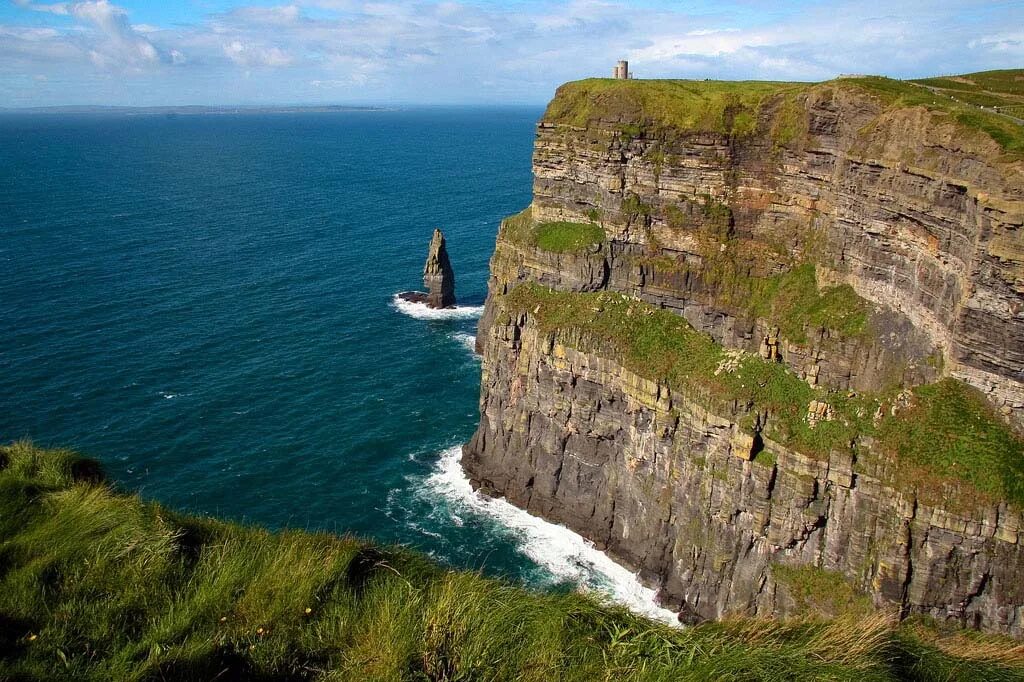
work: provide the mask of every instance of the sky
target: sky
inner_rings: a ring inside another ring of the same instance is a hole
[[[608,77],[616,59],[628,59],[636,77],[795,80],[825,80],[844,73],[870,73],[902,78],[1024,66],[1024,1],[820,0],[761,2],[754,0],[652,0],[626,3],[613,0],[514,0],[504,3],[493,0],[296,0],[292,3],[218,0],[0,0],[0,106],[242,104],[542,104],[561,82],[594,76]]]

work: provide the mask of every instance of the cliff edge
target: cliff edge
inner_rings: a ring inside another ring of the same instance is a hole
[[[534,198],[530,207],[502,223],[491,265],[488,300],[477,339],[484,360],[480,426],[464,450],[463,464],[478,487],[583,533],[660,588],[664,602],[696,620],[734,614],[785,614],[834,608],[807,586],[837,580],[875,604],[1017,636],[1024,634],[1024,552],[1021,545],[1024,474],[1024,130],[1012,120],[951,98],[936,88],[878,78],[850,78],[818,84],[587,80],[562,86],[538,125],[534,156]],[[1010,98],[1018,81],[999,77]]]

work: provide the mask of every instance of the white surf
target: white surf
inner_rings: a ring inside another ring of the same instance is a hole
[[[483,314],[484,306],[456,306],[452,308],[438,309],[428,307],[427,304],[407,301],[395,294],[392,299],[392,306],[400,312],[416,319],[433,320],[450,320],[479,318]]]
[[[613,601],[621,604],[642,615],[671,624],[678,624],[675,613],[657,604],[655,590],[644,586],[634,574],[594,547],[592,543],[569,529],[534,516],[502,499],[490,498],[474,491],[461,466],[461,445],[444,450],[434,470],[425,480],[427,489],[434,494],[442,496],[449,502],[453,522],[461,524],[464,520],[458,514],[473,514],[491,519],[512,531],[521,551],[550,572],[558,582],[569,581],[602,592]]]

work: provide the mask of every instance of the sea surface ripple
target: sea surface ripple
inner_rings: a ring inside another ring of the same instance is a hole
[[[540,110],[533,108],[429,108],[397,111],[176,116],[58,115],[0,117],[0,320],[0,441],[29,437],[42,444],[70,446],[101,460],[116,483],[177,508],[263,524],[346,531],[413,546],[453,565],[520,579],[534,585],[591,585],[654,615],[649,593],[572,533],[473,497],[457,463],[459,444],[469,438],[476,423],[480,369],[471,348],[486,289],[487,267],[499,220],[530,203],[532,135]],[[393,294],[419,286],[426,246],[434,226],[445,230],[461,307],[444,315],[403,305]]]

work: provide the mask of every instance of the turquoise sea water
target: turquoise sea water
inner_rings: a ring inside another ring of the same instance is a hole
[[[579,539],[504,506],[476,499],[460,475],[454,447],[470,437],[477,420],[480,365],[470,350],[498,221],[530,203],[530,152],[538,108],[461,108],[366,112],[167,116],[0,116],[0,370],[0,441],[29,437],[42,444],[70,446],[99,459],[116,483],[176,508],[265,524],[344,531],[416,547],[447,563],[544,585],[583,582],[615,590],[623,599],[642,602],[649,596]],[[461,309],[447,319],[429,319],[393,305],[395,292],[417,287],[432,228],[445,230]]]

